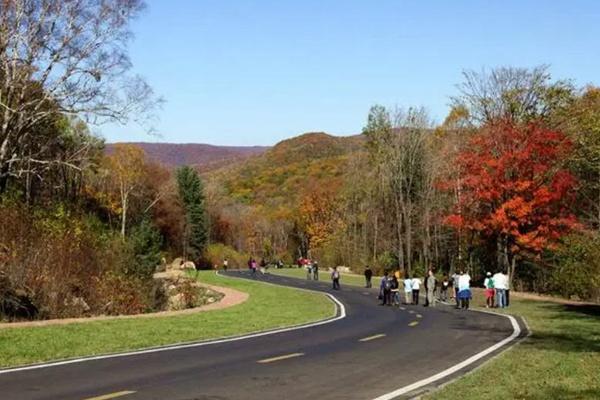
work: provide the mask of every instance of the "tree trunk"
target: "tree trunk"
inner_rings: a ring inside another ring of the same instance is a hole
[[[124,194],[122,202],[122,208],[121,229],[121,235],[123,240],[125,240],[126,226],[127,213],[128,203],[128,194]]]

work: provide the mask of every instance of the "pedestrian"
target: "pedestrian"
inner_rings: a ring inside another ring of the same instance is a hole
[[[265,272],[266,274],[267,264],[264,258],[261,258],[260,265],[259,263],[260,269],[260,271],[264,276]]]
[[[507,306],[506,299],[506,291],[508,288],[508,278],[504,271],[500,271],[493,275],[493,279],[496,296],[496,306],[499,308],[504,308]]]
[[[440,295],[441,301],[446,302],[447,302],[448,298],[448,291],[450,284],[449,280],[447,275],[444,275],[443,280],[441,286],[441,290]]]
[[[364,273],[366,285],[365,287],[367,288],[371,288],[372,286],[372,279],[373,273],[369,266],[367,265],[365,268]]]
[[[255,259],[251,259],[250,265],[253,277],[254,276],[256,275],[257,267],[257,263]]]
[[[422,283],[421,281],[418,277],[414,277],[411,282],[412,292],[412,302],[415,306],[419,304],[419,295],[420,287]]]
[[[458,298],[459,287],[459,283],[460,273],[455,272],[452,276],[452,283],[454,291],[454,296],[456,304],[456,309],[460,308],[459,297]]]
[[[320,280],[319,279],[319,269],[318,262],[315,260],[312,266],[313,278],[316,281]]]
[[[412,280],[407,273],[406,276],[403,282],[404,286],[405,298],[405,303],[408,305],[412,303]]]
[[[331,276],[333,287],[334,290],[340,290],[340,274],[337,268],[338,267],[333,267],[333,270]]]
[[[386,270],[380,284],[380,295],[382,302],[380,305],[384,306],[387,305],[391,305],[391,297],[392,281],[387,271]]]
[[[401,305],[400,304],[400,298],[399,281],[397,277],[397,273],[394,273],[391,277],[391,295],[392,303],[397,306]]]
[[[227,271],[228,267],[228,259],[226,258],[224,258],[223,263],[223,270],[226,271]]]
[[[427,301],[425,306],[429,306],[434,307],[435,305],[435,299],[434,294],[436,287],[437,282],[434,274],[432,269],[428,270],[428,275],[426,281],[426,291]]]
[[[459,288],[458,297],[460,301],[460,308],[467,310],[469,309],[469,303],[471,298],[470,283],[471,278],[469,274],[465,272],[461,272],[459,279],[458,286]]]
[[[486,302],[486,308],[493,308],[494,306],[495,289],[494,282],[491,272],[487,272],[486,277],[484,281],[485,292]]]
[[[307,260],[305,264],[306,271],[307,273],[306,278],[307,280],[311,280],[312,278],[312,264],[310,260]]]

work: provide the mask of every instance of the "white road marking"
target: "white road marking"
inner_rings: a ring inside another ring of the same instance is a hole
[[[116,392],[108,394],[90,398],[84,399],[85,400],[107,400],[116,398],[136,393],[135,391],[119,391],[121,392]]]
[[[378,397],[372,400],[391,400],[397,397],[411,392],[422,387],[444,378],[464,368],[513,341],[521,334],[521,330],[515,318],[509,315],[500,314],[479,310],[472,310],[478,312],[484,312],[502,316],[509,319],[513,328],[513,333],[505,339],[457,364],[452,367],[434,375]]]
[[[420,314],[416,314],[417,319],[418,318],[422,318],[422,315]]]
[[[408,324],[409,327],[413,327],[417,325],[418,325],[419,322],[418,321],[414,321]]]
[[[304,353],[293,353],[285,355],[284,355],[265,359],[257,361],[257,363],[265,364],[266,363],[270,363],[283,360],[287,360],[287,359],[299,357],[304,356]]]
[[[322,294],[326,295],[337,307],[340,314],[334,317],[313,323],[272,330],[258,332],[251,334],[241,336],[227,337],[219,339],[157,347],[134,351],[78,358],[19,367],[0,370],[0,374],[6,374],[23,371],[54,367],[90,361],[133,356],[181,349],[197,347],[244,340],[298,330],[328,324],[346,318],[346,310],[344,305],[334,296],[329,293],[300,288],[293,288],[299,290]],[[262,284],[276,286],[283,286],[275,284],[261,281]],[[242,279],[228,276],[228,278],[235,279]],[[217,270],[216,274],[219,275]]]
[[[365,342],[374,340],[385,337],[387,335],[383,334],[378,334],[371,336],[360,339],[358,340],[361,342]]]

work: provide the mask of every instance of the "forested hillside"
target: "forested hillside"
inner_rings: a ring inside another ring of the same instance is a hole
[[[463,268],[478,280],[488,271],[507,270],[515,288],[597,300],[600,266],[597,261],[600,189],[596,182],[600,172],[596,156],[600,125],[599,89],[592,87],[577,88],[569,81],[552,79],[544,66],[532,69],[502,68],[483,73],[465,72],[459,95],[452,99],[452,108],[442,125],[433,121],[424,108],[392,109],[374,105],[368,114],[362,135],[341,139],[321,133],[310,133],[280,143],[263,155],[207,175],[207,199],[211,224],[211,241],[207,255],[216,264],[225,257],[234,258],[239,266],[249,256],[292,261],[299,257],[314,257],[326,266],[345,265],[359,271],[367,264],[380,270],[399,268],[409,275],[424,274],[426,267],[448,274]],[[564,286],[566,280],[579,284]]]
[[[167,167],[177,167],[185,165],[190,165],[198,168],[202,170],[208,170],[218,168],[247,158],[251,156],[260,154],[267,150],[269,147],[257,146],[217,146],[205,144],[189,143],[163,143],[133,142],[128,144],[134,145],[142,149],[150,160],[160,163]],[[111,154],[114,144],[107,144],[106,149],[107,153]]]

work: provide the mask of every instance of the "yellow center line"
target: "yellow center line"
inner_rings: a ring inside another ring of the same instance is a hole
[[[375,335],[367,337],[358,340],[361,342],[365,342],[381,338],[387,336],[384,334],[379,334]]]
[[[261,360],[257,361],[257,363],[261,363],[262,364],[274,362],[288,359],[302,356],[305,354],[303,353],[291,353],[293,354],[289,354],[275,357]]]
[[[85,399],[83,400],[107,400],[116,398],[136,393],[135,391],[119,391],[121,392],[116,392],[99,396]]]
[[[417,325],[418,325],[419,322],[418,321],[414,321],[408,324],[409,327],[413,327]]]

